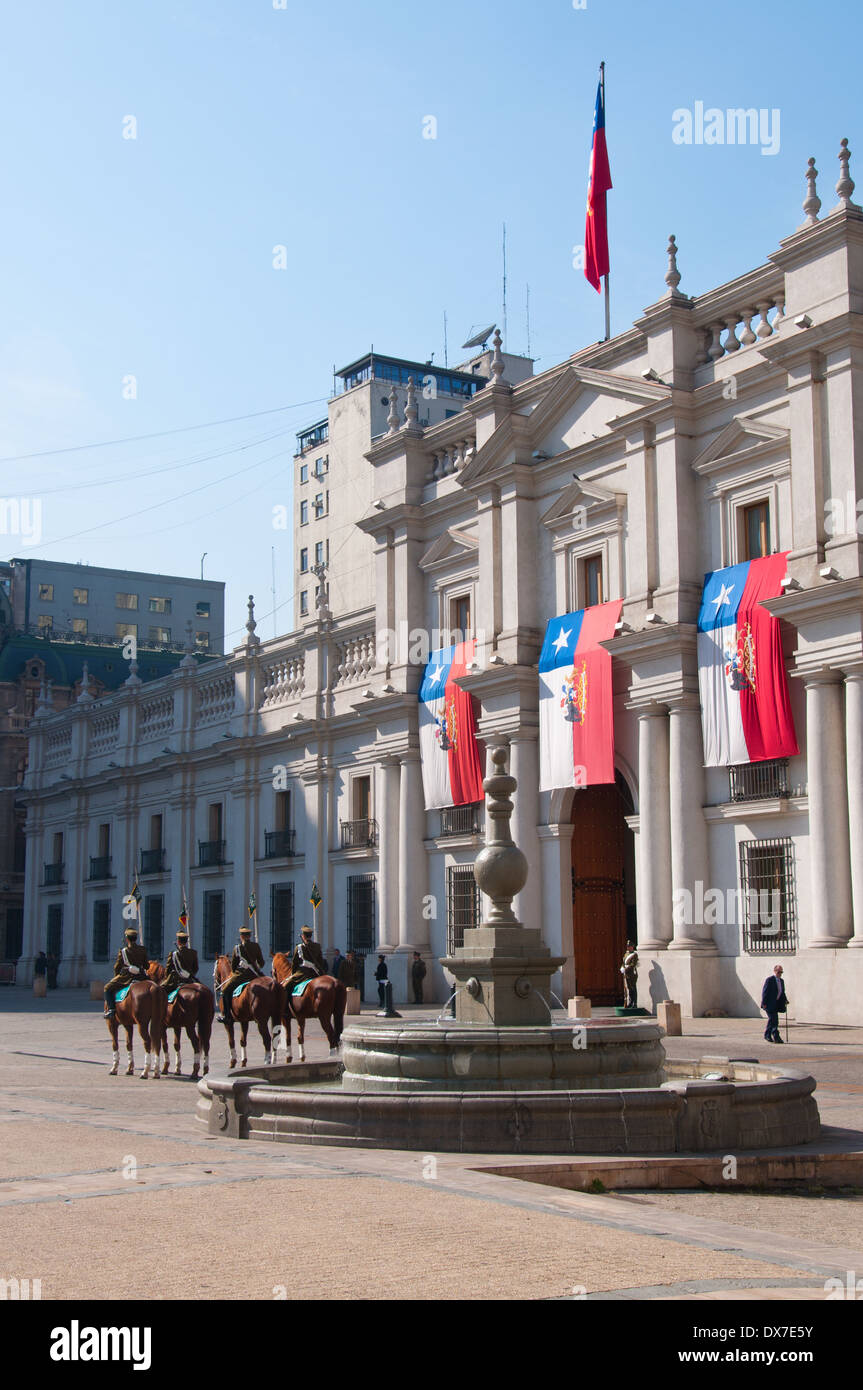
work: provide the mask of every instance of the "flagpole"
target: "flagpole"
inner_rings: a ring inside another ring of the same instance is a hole
[[[610,303],[609,274],[604,275],[604,299],[605,321],[605,341],[609,340],[611,335],[610,322]],[[607,120],[605,74],[605,64],[603,60],[600,64],[600,81],[602,96],[603,117]]]

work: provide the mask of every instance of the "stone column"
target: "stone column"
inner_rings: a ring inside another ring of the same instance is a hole
[[[695,696],[685,698],[669,706],[670,737],[669,742],[670,809],[672,893],[684,891],[694,911],[703,900],[709,886],[709,859],[706,824],[703,812],[705,796],[704,761],[700,707]],[[671,949],[690,950],[714,946],[711,926],[700,921],[682,920],[674,924]],[[644,813],[651,814],[649,804]]]
[[[806,678],[806,721],[810,859],[810,890],[812,938],[800,944],[815,948],[835,948],[845,946],[852,929],[851,869],[849,833],[849,802],[845,769],[845,735],[841,673],[825,670]]]
[[[518,795],[515,799],[512,827],[513,838],[526,857],[528,864],[528,887],[515,896],[513,905],[516,917],[527,928],[540,928],[543,923],[543,877],[540,871],[540,849],[538,835],[539,803],[538,730],[528,729],[510,737],[510,773],[517,781]]]
[[[575,980],[572,927],[572,894],[571,845],[574,828],[571,822],[540,825],[537,832],[541,851],[541,878],[543,890],[543,913],[541,924],[545,943],[554,955],[565,958],[559,974],[552,977],[551,987],[565,1003],[575,992]]]
[[[425,847],[425,815],[419,754],[413,750],[402,756],[400,764],[398,871],[398,945],[401,950],[418,949],[421,940],[427,940],[427,930],[422,917],[423,898],[427,892],[428,871]]]
[[[637,903],[640,951],[665,950],[672,934],[669,760],[669,722],[666,708],[653,705],[638,713],[639,735],[639,770],[640,848],[637,879]]]
[[[394,950],[398,942],[400,847],[400,770],[397,761],[384,761],[380,766],[377,803],[375,808],[379,831],[379,949],[386,952]]]
[[[848,822],[850,835],[851,879],[853,914],[853,935],[848,943],[848,947],[863,948],[863,668],[845,673],[845,725],[848,795]]]

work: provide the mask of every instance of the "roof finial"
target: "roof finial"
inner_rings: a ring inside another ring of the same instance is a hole
[[[387,419],[388,429],[389,434],[394,434],[398,432],[399,426],[399,421],[397,407],[397,392],[395,383],[393,383],[389,399],[390,409]]]
[[[502,384],[504,369],[504,365],[501,348],[502,348],[502,338],[499,328],[496,327],[493,337],[494,352],[491,364],[491,372],[494,385]]]
[[[138,675],[138,665],[137,661],[134,657],[130,663],[130,673],[123,685],[133,687],[141,686],[142,682]]]
[[[91,681],[87,662],[85,661],[82,668],[81,689],[76,703],[85,703],[92,702],[94,698],[89,689]]]
[[[181,669],[197,668],[198,664],[194,655],[195,647],[193,633],[193,624],[190,617],[186,624],[186,638],[185,653],[179,664]]]
[[[802,207],[807,219],[803,226],[815,226],[818,220],[818,213],[821,207],[821,199],[817,196],[816,183],[818,172],[815,166],[815,157],[809,157],[805,178],[807,182],[807,195]]]
[[[37,704],[34,712],[34,717],[47,717],[52,711],[48,698],[45,675],[43,670],[40,686]]]
[[[416,396],[413,376],[409,376],[407,386],[407,391],[405,411],[405,423],[408,429],[415,428],[418,417],[418,410],[416,404]]]
[[[676,293],[682,277],[677,268],[677,251],[676,238],[674,234],[670,234],[667,247],[668,265],[664,279],[672,295]]]
[[[850,176],[849,167],[851,152],[848,148],[848,140],[843,138],[840,143],[840,151],[838,156],[840,164],[840,177],[836,184],[836,191],[840,199],[841,206],[846,210],[861,211],[860,207],[851,201],[851,196],[856,185]]]
[[[248,618],[245,627],[248,634],[247,645],[259,645],[260,639],[254,634],[257,626],[254,614],[254,600],[253,595],[249,595],[248,600]]]

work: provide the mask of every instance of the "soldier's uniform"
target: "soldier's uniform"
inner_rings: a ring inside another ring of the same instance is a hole
[[[251,930],[247,928],[240,928],[241,940],[234,949],[231,959],[232,973],[220,988],[220,999],[222,1011],[221,1021],[225,1023],[230,1014],[230,1000],[234,990],[238,985],[263,975],[265,963],[263,953],[258,943],[251,940]]]
[[[137,931],[133,928],[127,928],[125,934],[126,944],[119,952],[114,965],[114,976],[104,987],[106,1005],[105,1016],[113,1015],[115,1007],[115,996],[122,987],[133,982],[146,979],[149,960],[145,947],[137,943]]]
[[[196,982],[199,968],[198,953],[188,946],[188,933],[181,931],[177,931],[177,945],[165,961],[166,976],[162,983],[169,992],[181,985]]]
[[[301,935],[301,942],[293,954],[291,967],[292,973],[284,983],[288,990],[303,980],[311,979],[326,973],[326,966],[320,945],[312,939],[311,928],[303,927]]]

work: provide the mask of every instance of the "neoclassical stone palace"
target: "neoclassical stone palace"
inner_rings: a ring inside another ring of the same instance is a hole
[[[416,634],[457,629],[477,637],[476,662],[462,683],[478,698],[482,739],[507,744],[518,789],[513,827],[531,870],[515,909],[566,962],[553,987],[562,1000],[578,991],[602,1005],[621,1001],[620,961],[627,938],[638,940],[640,1003],[676,998],[687,1013],[757,1014],[762,980],[780,959],[798,1019],[857,1023],[863,976],[863,575],[857,499],[863,497],[863,211],[856,205],[843,141],[835,208],[822,214],[811,160],[803,221],[758,268],[695,298],[682,293],[673,237],[663,293],[629,329],[534,377],[525,360],[486,351],[437,382],[432,366],[371,355],[345,371],[325,419],[300,436],[295,490],[298,629],[275,641],[259,641],[251,606],[247,640],[222,661],[198,669],[191,657],[172,675],[141,687],[133,674],[120,691],[33,719],[27,785],[26,941],[20,979],[50,930],[61,934],[67,984],[104,976],[120,938],[122,901],[138,871],[146,937],[153,953],[170,941],[185,886],[195,943],[208,960],[236,935],[254,889],[263,946],[283,948],[310,918],[313,881],[322,895],[316,926],[326,952],[351,945],[367,958],[366,998],[376,953],[385,952],[398,1001],[408,998],[412,951],[429,961],[426,997],[445,1001],[450,989],[439,962],[481,911],[470,866],[481,839],[482,806],[425,812],[417,736],[417,696],[424,652]],[[800,755],[786,761],[704,769],[696,658],[696,620],[705,572],[775,551],[790,552],[783,594],[766,605],[781,622]],[[612,641],[616,784],[539,793],[537,656],[549,617],[622,597],[622,620]],[[765,920],[753,906],[765,891],[776,908]]]

